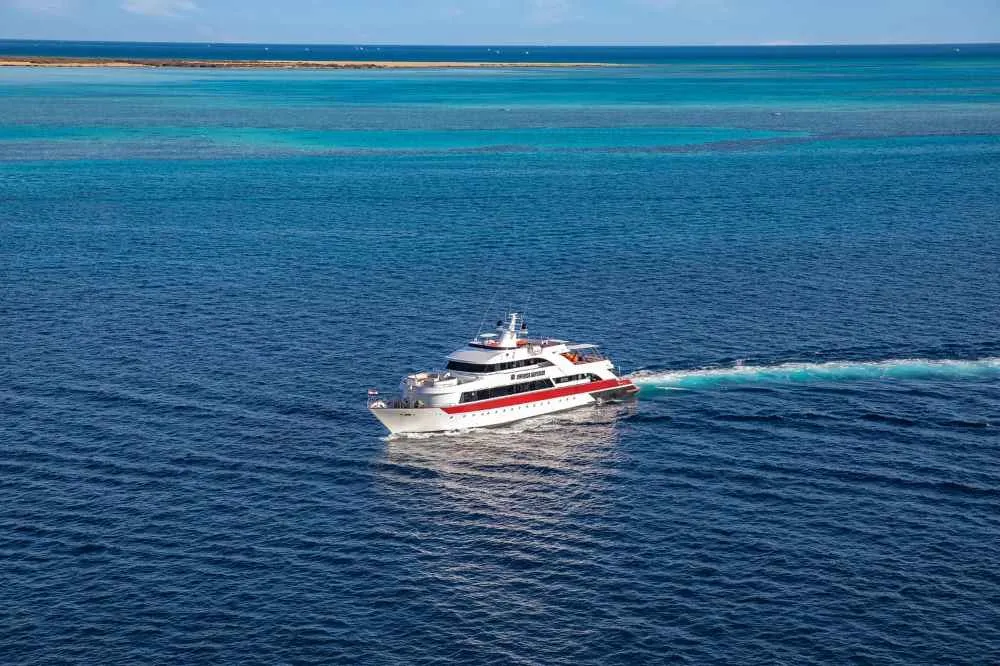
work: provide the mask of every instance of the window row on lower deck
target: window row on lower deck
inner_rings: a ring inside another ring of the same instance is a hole
[[[539,367],[552,366],[551,362],[545,359],[536,357],[513,361],[489,364],[479,364],[461,361],[449,360],[446,366],[446,370],[452,370],[461,372],[478,373],[489,373],[526,367]]]
[[[465,392],[461,394],[460,402],[464,403],[503,397],[520,393],[550,388],[554,386],[552,380],[548,379],[540,379],[532,381],[481,389],[476,391]]]
[[[600,381],[600,378],[596,375],[592,373],[586,374],[579,374],[554,378],[556,384],[588,379],[591,381]]]

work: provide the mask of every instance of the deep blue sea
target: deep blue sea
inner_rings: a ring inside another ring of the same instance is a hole
[[[488,664],[886,664],[997,663],[1000,654],[1000,47],[780,49],[573,52],[559,59],[643,63],[608,68],[382,71],[0,69],[0,663]],[[533,333],[600,343],[643,387],[635,404],[585,409],[501,428],[390,439],[363,406],[368,386],[391,390],[405,373],[433,367],[507,306],[525,310]],[[117,45],[157,57],[205,55],[179,45]],[[35,53],[82,55],[86,45],[18,45]],[[486,59],[466,48],[434,51],[429,60]]]

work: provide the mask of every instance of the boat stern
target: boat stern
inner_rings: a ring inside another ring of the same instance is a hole
[[[631,380],[627,379],[618,379],[615,385],[590,393],[598,403],[615,402],[622,402],[628,400],[634,399],[640,390]]]

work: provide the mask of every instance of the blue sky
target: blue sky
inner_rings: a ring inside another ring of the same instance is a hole
[[[451,44],[741,44],[947,42],[1000,42],[1000,0],[283,0],[0,0],[0,38],[162,41]]]

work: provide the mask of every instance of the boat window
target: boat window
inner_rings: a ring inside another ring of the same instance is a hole
[[[591,372],[590,374],[579,374],[560,377],[553,379],[557,383],[564,383],[583,380],[588,380],[592,382],[600,381],[600,378]]]
[[[520,393],[551,388],[555,385],[550,379],[539,379],[531,381],[488,388],[462,393],[460,400],[461,403],[471,402],[503,397]]]
[[[548,360],[540,358],[530,358],[514,361],[491,364],[478,364],[461,361],[449,360],[445,369],[461,372],[474,373],[489,373],[527,367],[543,367],[553,365]]]

